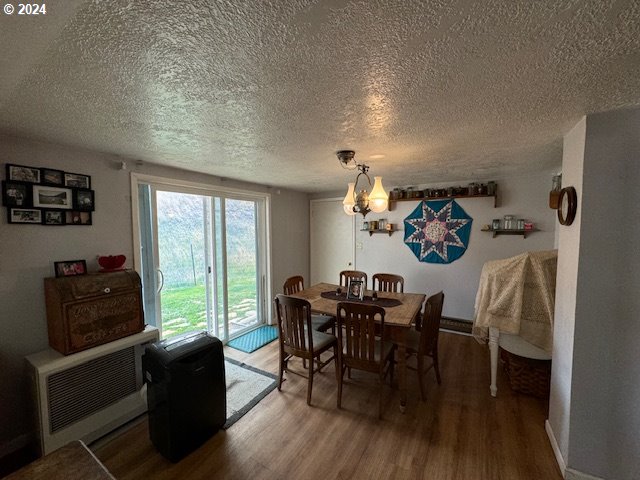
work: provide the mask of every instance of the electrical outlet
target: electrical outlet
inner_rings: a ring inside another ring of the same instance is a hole
[[[356,249],[361,250],[363,249],[363,242],[359,241],[357,241],[356,244]]]

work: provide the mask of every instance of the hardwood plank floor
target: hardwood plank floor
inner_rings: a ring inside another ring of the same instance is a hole
[[[347,380],[343,392],[343,410],[336,409],[337,389],[333,365],[314,378],[312,406],[306,406],[306,380],[293,375],[288,376],[281,393],[275,390],[228,430],[217,434],[204,445],[177,464],[172,464],[156,452],[149,439],[147,421],[141,422],[94,451],[117,479],[292,479],[422,479],[561,480],[561,476],[544,428],[547,411],[546,401],[512,392],[503,373],[499,373],[497,399],[489,395],[489,351],[470,337],[442,332],[439,340],[442,386],[437,385],[433,371],[427,374],[428,399],[421,403],[415,371],[408,372],[409,399],[405,415],[399,412],[399,391],[387,386],[384,391],[385,408],[382,421],[377,419],[377,391],[373,376],[354,371],[352,380]],[[225,355],[277,374],[278,341],[248,355],[230,348],[225,348]]]

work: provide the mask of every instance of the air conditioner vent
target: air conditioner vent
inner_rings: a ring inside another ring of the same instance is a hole
[[[131,346],[114,352],[49,376],[47,382],[50,417],[50,432],[54,433],[104,408],[137,391],[135,346]]]

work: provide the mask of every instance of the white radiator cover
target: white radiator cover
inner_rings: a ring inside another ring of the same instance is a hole
[[[82,440],[86,443],[91,442],[146,411],[147,405],[142,390],[143,384],[141,358],[147,343],[157,341],[159,337],[157,328],[148,326],[144,331],[82,352],[65,356],[52,349],[46,350],[27,357],[37,421],[36,431],[41,455],[46,455],[73,440]]]

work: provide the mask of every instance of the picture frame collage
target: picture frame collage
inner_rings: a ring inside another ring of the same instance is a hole
[[[7,208],[7,221],[11,224],[35,224],[51,226],[80,225],[92,225],[92,213],[95,209],[95,192],[91,188],[91,176],[54,169],[11,164],[6,164],[6,180],[2,180],[2,205]]]

